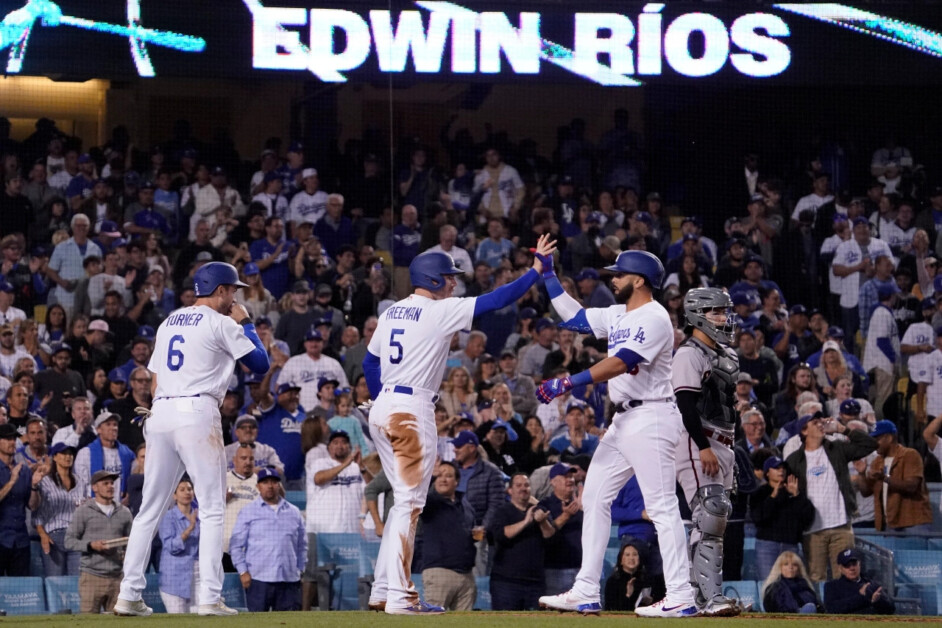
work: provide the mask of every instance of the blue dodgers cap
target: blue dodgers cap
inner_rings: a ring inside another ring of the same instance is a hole
[[[877,290],[877,295],[879,300],[883,301],[889,298],[896,293],[900,292],[900,289],[894,281],[893,283],[889,284],[880,285]]]
[[[273,170],[266,173],[263,177],[263,183],[269,183],[273,181],[282,180],[278,173]]]
[[[860,562],[862,559],[862,555],[856,549],[850,548],[843,551],[838,554],[837,561],[840,566],[849,566],[853,561]]]
[[[936,302],[933,297],[929,297],[921,300],[921,310],[936,310]]]
[[[581,281],[585,279],[590,279],[597,280],[600,278],[599,274],[595,269],[591,268],[583,268],[574,278],[575,281]]]
[[[269,327],[273,327],[272,320],[267,316],[263,315],[258,317],[255,321],[256,328],[261,325],[266,325]]]
[[[116,383],[122,383],[127,384],[127,377],[123,371],[117,368],[115,368],[109,371],[107,378],[108,378],[109,382]]]
[[[681,224],[682,225],[689,222],[693,224],[698,227],[702,227],[702,219],[698,216],[687,216],[682,219]]]
[[[0,279],[0,292],[9,293],[14,293],[15,289],[13,285],[6,281]]]
[[[549,479],[552,480],[553,478],[570,474],[575,474],[577,470],[576,467],[560,462],[554,464],[549,473]]]
[[[839,407],[839,413],[847,415],[859,415],[862,411],[861,404],[856,399],[851,398],[843,400]]]
[[[295,390],[300,391],[302,387],[292,382],[286,382],[281,384],[277,387],[276,394],[279,395]]]
[[[255,384],[259,384],[264,380],[264,375],[250,372],[244,376],[244,384],[248,385]]]
[[[501,419],[496,419],[491,426],[491,429],[498,429],[502,428],[506,430],[508,438],[512,443],[518,440],[518,434],[509,423]]]
[[[303,151],[303,144],[299,141],[294,141],[289,145],[287,152],[292,152],[299,153]]]
[[[67,444],[64,442],[59,442],[54,444],[49,448],[48,453],[49,456],[54,456],[67,450],[71,451],[73,455],[76,453],[76,448]]]
[[[887,434],[891,434],[895,435],[898,433],[896,425],[892,421],[886,420],[880,420],[875,425],[873,429],[870,433],[871,438],[875,438]]]
[[[143,338],[148,340],[155,339],[156,333],[153,327],[148,325],[143,325],[138,328],[137,335],[138,338]]]
[[[632,217],[632,219],[649,225],[653,223],[653,218],[651,214],[645,211],[637,211]]]
[[[539,318],[534,325],[534,331],[538,333],[544,329],[548,327],[554,327],[554,322],[546,318]]]
[[[784,464],[784,460],[781,458],[776,456],[772,456],[767,458],[763,465],[763,472],[767,474],[769,470],[773,468],[781,468]]]
[[[827,336],[834,339],[839,340],[843,340],[845,336],[844,330],[838,326],[830,326],[827,331]]]
[[[315,328],[317,327],[312,326],[305,335],[304,341],[317,340],[323,340],[323,336],[320,331]]]
[[[337,438],[341,438],[345,439],[349,444],[351,441],[350,437],[347,431],[341,430],[334,430],[330,435],[328,440],[328,444]]]
[[[731,299],[734,306],[744,305],[748,305],[751,303],[751,299],[749,297],[745,292],[737,291],[732,294]]]
[[[71,353],[72,347],[68,344],[64,342],[60,342],[59,344],[54,347],[53,355],[64,351]]]
[[[798,315],[808,315],[808,311],[806,307],[800,304],[796,304],[791,307],[789,311],[789,315],[793,316]]]
[[[259,470],[257,474],[257,482],[261,482],[264,480],[273,479],[279,482],[282,480],[274,468],[270,467],[266,467]]]
[[[683,236],[682,240],[683,242],[690,241],[699,241],[700,237],[700,236],[694,233],[688,233]]]
[[[318,381],[317,388],[319,392],[325,385],[333,385],[335,388],[340,385],[338,380],[325,377],[321,377]]]
[[[473,444],[478,447],[479,443],[479,439],[473,431],[467,430],[459,433],[455,438],[450,441],[454,446],[456,448],[464,446],[468,444]]]
[[[860,216],[853,218],[852,224],[855,227],[862,224],[870,226],[869,220],[865,218]]]
[[[602,219],[602,215],[601,212],[594,211],[594,212],[589,213],[585,220],[586,223],[601,223]]]
[[[464,422],[469,423],[473,426],[475,425],[474,416],[469,412],[461,412],[456,415],[458,418],[455,424]]]
[[[529,319],[536,318],[538,315],[537,311],[531,307],[525,307],[520,310],[518,315],[518,319]]]
[[[244,265],[243,270],[243,275],[248,276],[257,275],[261,273],[256,263],[252,262],[249,262]]]

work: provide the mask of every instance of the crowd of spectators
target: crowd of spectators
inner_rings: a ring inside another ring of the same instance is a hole
[[[194,304],[193,272],[211,260],[232,262],[248,285],[237,297],[250,311],[273,366],[263,377],[236,369],[220,411],[229,464],[224,563],[241,576],[250,610],[310,608],[316,592],[317,534],[346,532],[381,537],[393,495],[372,451],[367,419],[357,407],[369,398],[361,362],[384,309],[411,291],[407,266],[426,249],[450,253],[461,270],[456,296],[478,296],[506,283],[532,265],[530,247],[545,232],[558,239],[561,283],[586,308],[615,304],[603,267],[624,250],[647,250],[661,257],[668,273],[660,299],[675,323],[675,345],[683,340],[683,296],[694,286],[721,286],[731,293],[741,371],[736,388],[739,473],[756,478],[741,484],[727,542],[725,578],[738,581],[742,572],[742,522],[755,526],[757,563],[767,607],[789,612],[893,610],[880,586],[860,581],[853,527],[927,534],[934,518],[925,483],[938,477],[942,395],[942,195],[906,148],[889,139],[866,165],[814,154],[798,172],[768,172],[757,153],[746,154],[725,194],[733,199],[721,231],[706,233],[703,217],[644,187],[644,146],[620,109],[611,128],[593,146],[578,119],[566,128],[551,159],[537,154],[534,143],[491,132],[478,144],[467,129],[442,133],[440,155],[414,141],[394,154],[370,136],[328,164],[312,163],[302,142],[270,139],[254,163],[194,137],[182,121],[169,141],[142,151],[121,126],[103,146],[87,147],[44,118],[22,144],[9,139],[9,123],[0,117],[0,546],[0,576],[27,575],[31,538],[40,541],[45,575],[80,575],[83,611],[112,605],[123,538],[139,506],[146,441],[135,414],[151,404],[150,360],[156,328],[176,308]],[[546,294],[536,286],[514,305],[476,319],[474,329],[455,335],[436,411],[439,462],[412,564],[425,577],[427,601],[454,609],[472,608],[475,576],[489,575],[494,609],[533,608],[539,595],[568,590],[580,565],[581,483],[613,411],[605,384],[580,387],[541,407],[533,394],[541,380],[583,370],[606,356],[606,341],[558,329]],[[605,588],[608,609],[632,609],[664,593],[656,538],[636,482],[627,483],[612,508],[623,546]],[[183,613],[194,604],[199,521],[191,483],[184,479],[160,528],[153,558],[167,609]],[[829,170],[863,169],[873,178],[864,189],[832,189]],[[284,500],[285,491],[306,491],[306,513]],[[822,603],[813,584],[830,580]],[[839,601],[855,592],[868,603]]]

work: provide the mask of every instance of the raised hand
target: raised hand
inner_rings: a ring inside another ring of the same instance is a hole
[[[553,254],[556,250],[556,240],[550,240],[550,234],[543,234],[539,239],[536,248],[530,250],[535,256],[533,268],[546,277],[554,276],[553,261]]]
[[[544,404],[548,404],[555,398],[567,393],[572,390],[573,385],[569,376],[562,378],[556,378],[543,381],[536,391],[536,396],[539,401]]]

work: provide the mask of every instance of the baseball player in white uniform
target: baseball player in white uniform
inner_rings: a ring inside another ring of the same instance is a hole
[[[395,504],[388,515],[375,568],[369,607],[389,614],[420,615],[444,612],[442,608],[421,602],[411,578],[411,566],[417,520],[424,507],[437,452],[438,441],[434,413],[434,404],[444,373],[449,346],[455,332],[470,328],[474,316],[510,305],[525,294],[541,275],[543,264],[538,257],[529,271],[516,280],[478,298],[452,298],[457,276],[463,272],[445,252],[427,252],[416,257],[410,265],[410,278],[415,290],[413,294],[389,307],[380,317],[363,364],[373,403],[370,409],[370,431],[384,470],[394,492]],[[556,243],[543,235],[535,251],[540,255],[553,255]]]
[[[134,521],[125,556],[124,575],[114,613],[120,615],[149,616],[152,612],[141,597],[146,584],[144,571],[149,561],[152,540],[160,520],[167,511],[175,488],[185,470],[192,480],[198,501],[201,528],[199,546],[199,615],[233,615],[238,612],[226,606],[222,599],[222,554],[226,483],[226,461],[219,410],[237,359],[255,373],[266,373],[269,367],[269,359],[245,308],[234,302],[235,291],[241,286],[236,269],[229,264],[214,262],[202,266],[194,275],[197,303],[172,312],[159,327],[148,368],[154,375],[152,385],[154,397],[151,413],[144,426],[147,449],[141,510]]]
[[[723,539],[728,518],[732,510],[729,494],[732,489],[735,460],[733,449],[735,429],[738,413],[734,408],[739,367],[737,353],[728,347],[735,335],[731,298],[720,288],[697,288],[688,291],[684,298],[685,330],[688,334],[674,355],[672,366],[672,384],[685,429],[676,458],[677,477],[691,511],[693,525],[689,540],[689,554],[691,565],[691,583],[697,591],[696,602],[701,614],[708,616],[735,616],[741,613],[739,602],[723,596]]]
[[[675,491],[675,454],[684,429],[671,384],[671,361],[674,331],[667,312],[653,297],[653,290],[662,286],[664,267],[655,255],[642,251],[624,251],[608,269],[612,274],[618,304],[605,308],[582,309],[578,302],[566,294],[556,276],[546,276],[545,285],[564,327],[592,333],[608,340],[608,356],[590,369],[565,378],[545,380],[536,391],[540,402],[547,403],[577,386],[609,380],[609,394],[617,410],[612,423],[596,449],[582,495],[584,514],[582,538],[583,563],[570,592],[539,598],[543,608],[592,614],[600,612],[600,582],[603,560],[611,529],[611,503],[630,478],[636,476],[645,500],[646,511],[656,527],[666,584],[666,597],[652,605],[636,608],[637,615],[648,617],[697,617],[694,591],[689,582],[689,563],[686,549],[687,541]]]

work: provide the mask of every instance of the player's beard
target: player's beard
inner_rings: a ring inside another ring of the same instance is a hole
[[[632,283],[628,283],[621,289],[616,292],[615,297],[617,303],[621,304],[625,304],[629,301],[633,294],[634,286]]]

